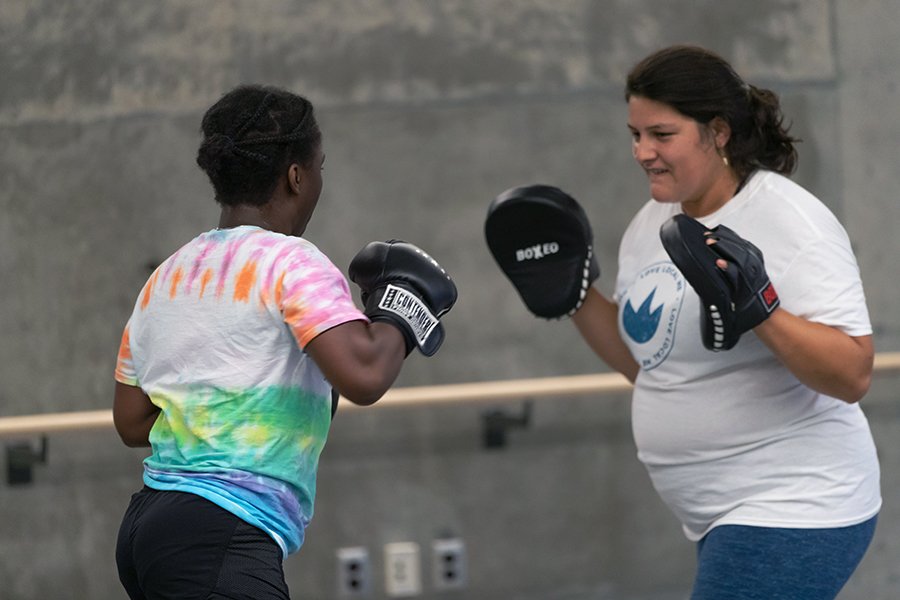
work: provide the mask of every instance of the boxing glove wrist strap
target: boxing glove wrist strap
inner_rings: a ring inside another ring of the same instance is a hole
[[[399,325],[407,340],[407,355],[415,345],[424,348],[429,337],[438,325],[439,321],[417,295],[404,288],[391,284],[377,290],[369,299],[366,313],[373,321],[386,320]]]

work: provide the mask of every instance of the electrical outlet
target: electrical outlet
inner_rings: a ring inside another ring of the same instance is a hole
[[[408,597],[420,595],[422,591],[420,571],[420,553],[418,544],[411,542],[387,543],[384,548],[385,564],[385,587],[388,597]]]
[[[368,551],[363,547],[346,547],[337,550],[337,596],[341,599],[369,598],[371,590],[371,566]]]
[[[458,538],[437,539],[432,542],[432,574],[434,589],[439,590],[449,590],[466,588],[467,582],[467,564],[465,546],[462,540]]]

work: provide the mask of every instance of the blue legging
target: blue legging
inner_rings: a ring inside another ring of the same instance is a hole
[[[698,568],[691,600],[833,600],[858,566],[872,539],[875,529],[877,516],[861,524],[842,528],[816,529],[774,528],[732,525],[725,525],[714,528],[698,543]]]

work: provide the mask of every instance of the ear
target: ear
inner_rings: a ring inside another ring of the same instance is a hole
[[[709,126],[713,134],[713,138],[717,149],[720,150],[724,149],[730,139],[731,133],[731,128],[728,122],[720,117],[715,117],[710,121]]]
[[[300,194],[301,185],[303,178],[303,169],[298,163],[291,163],[287,171],[287,180],[288,188],[295,194]]]

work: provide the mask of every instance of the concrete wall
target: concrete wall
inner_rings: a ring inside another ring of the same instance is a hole
[[[406,386],[588,373],[604,369],[583,345],[570,323],[533,320],[493,263],[482,240],[486,204],[508,186],[541,181],[561,186],[582,201],[593,223],[605,290],[612,288],[619,235],[646,195],[646,183],[631,160],[622,87],[625,71],[647,52],[671,42],[700,42],[724,54],[749,81],[778,91],[802,143],[797,180],[820,196],[844,221],[858,252],[880,351],[900,349],[898,271],[900,210],[895,183],[900,132],[900,4],[889,0],[656,1],[652,0],[444,0],[212,1],[1,0],[0,10],[0,416],[108,408],[111,401],[113,363],[122,326],[150,267],[218,218],[208,185],[194,163],[200,117],[207,106],[236,83],[252,81],[286,86],[313,99],[325,135],[326,187],[308,236],[342,266],[369,240],[402,237],[425,246],[453,274],[462,295],[445,322],[449,335],[438,357],[411,357],[398,385]],[[694,551],[655,494],[635,456],[626,396],[536,399],[531,426],[511,432],[507,448],[487,451],[481,444],[482,413],[488,409],[522,410],[518,400],[500,404],[340,411],[322,461],[317,512],[304,549],[285,563],[289,584],[297,598],[325,600],[336,596],[336,549],[364,545],[373,556],[373,598],[385,598],[382,548],[387,542],[416,541],[426,552],[433,539],[449,535],[465,539],[470,562],[467,589],[435,593],[427,553],[423,558],[423,597],[482,599],[683,599],[690,587]],[[52,434],[49,460],[29,486],[0,485],[0,598],[119,598],[112,555],[118,520],[139,480],[143,451],[124,449],[113,432]],[[898,596],[900,514],[892,502],[899,492],[897,376],[879,376],[865,404],[882,455],[886,503],[874,545],[841,599],[889,599]]]

